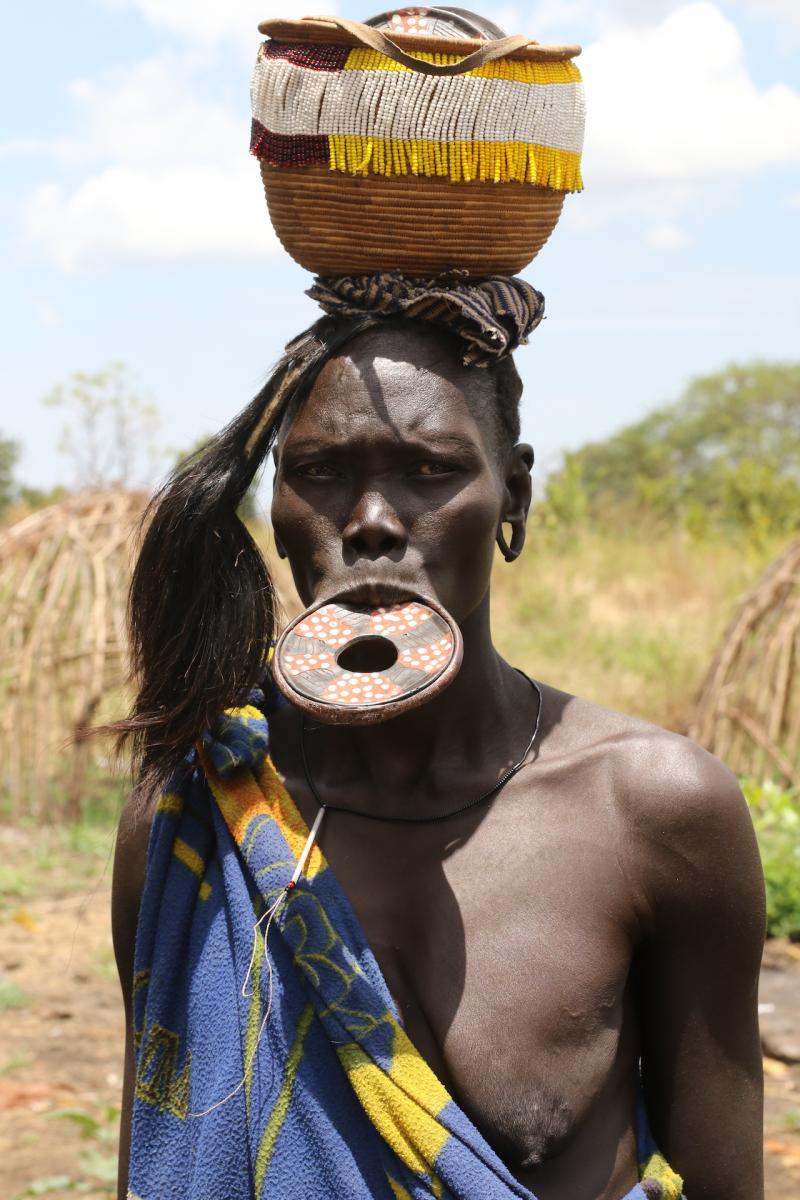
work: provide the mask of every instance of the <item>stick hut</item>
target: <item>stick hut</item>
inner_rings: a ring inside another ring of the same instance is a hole
[[[738,607],[700,690],[687,733],[725,761],[736,774],[761,778],[777,778],[787,785],[800,786],[800,538],[778,558]]]
[[[88,727],[123,710],[128,666],[125,614],[134,530],[147,500],[145,493],[117,488],[78,493],[22,519],[0,532],[0,628],[3,632],[3,649],[0,658],[0,800],[8,816],[28,815],[38,819],[77,818],[83,807],[90,770],[107,768],[110,745],[87,737]]]

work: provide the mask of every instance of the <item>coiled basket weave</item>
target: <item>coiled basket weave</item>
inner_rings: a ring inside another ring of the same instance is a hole
[[[544,47],[522,36],[491,41],[434,37],[416,32],[387,36],[373,27],[332,17],[297,21],[269,20],[258,26],[269,38],[260,48],[252,86],[252,152],[259,160],[270,216],[284,248],[301,265],[319,275],[360,274],[392,269],[425,277],[458,267],[476,276],[517,273],[538,253],[557,223],[566,193],[582,189],[580,166],[585,112],[581,77],[573,61],[580,47]]]

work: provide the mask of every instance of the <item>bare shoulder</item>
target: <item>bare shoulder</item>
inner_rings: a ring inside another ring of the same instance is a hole
[[[679,827],[736,812],[748,811],[735,775],[718,759],[688,738],[636,717],[629,716],[547,686],[544,690],[543,734],[547,742],[547,754],[564,761],[600,769],[607,775],[622,816],[632,826]]]
[[[727,880],[732,878],[751,910],[758,914],[763,904],[763,882],[758,851],[749,811],[736,777],[721,761],[687,738],[643,720],[621,714],[584,700],[548,688],[545,697],[556,717],[551,732],[552,752],[568,766],[570,761],[596,781],[596,795],[602,798],[605,814],[616,823],[620,858],[648,901],[646,906],[710,904],[733,893]]]

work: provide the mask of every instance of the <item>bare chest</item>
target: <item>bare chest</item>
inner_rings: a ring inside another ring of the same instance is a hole
[[[534,830],[523,795],[475,819],[424,828],[379,824],[333,813],[328,819],[321,846],[352,902],[412,1041],[501,1156],[524,1183],[533,1184],[540,1166],[563,1149],[593,1114],[617,1106],[621,1134],[632,1113],[637,1040],[626,988],[631,953],[626,891],[614,852],[599,830],[573,829],[540,818]]]

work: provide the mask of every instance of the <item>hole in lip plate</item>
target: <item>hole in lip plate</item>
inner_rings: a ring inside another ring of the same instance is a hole
[[[389,639],[379,635],[369,634],[352,639],[336,656],[337,664],[345,670],[363,674],[371,674],[389,670],[398,660],[398,649]]]

